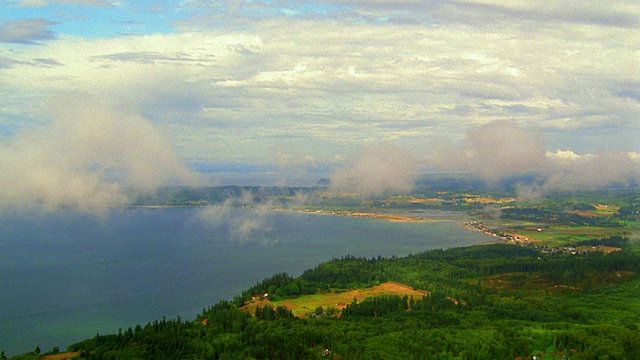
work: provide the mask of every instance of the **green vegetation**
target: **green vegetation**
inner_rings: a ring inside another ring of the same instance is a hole
[[[257,284],[232,301],[224,301],[205,309],[193,322],[179,319],[156,321],[111,335],[101,335],[70,346],[67,351],[76,351],[82,359],[311,359],[319,358],[352,359],[512,359],[519,357],[590,359],[640,359],[640,251],[623,239],[616,239],[625,249],[611,253],[589,252],[581,255],[559,254],[544,255],[535,249],[504,244],[497,244],[430,251],[401,258],[357,258],[349,256],[323,263],[296,278],[281,273]],[[395,281],[430,292],[421,297],[387,295],[352,301],[338,317],[296,318],[287,307],[258,306],[252,314],[239,309],[251,294],[271,289],[282,299],[299,297],[302,292],[320,294],[371,286],[387,281]]]
[[[359,258],[348,256],[323,263],[295,278],[282,272],[254,285],[232,300],[220,302],[206,309],[194,320],[165,319],[108,335],[99,335],[68,347],[69,353],[82,359],[488,359],[542,358],[547,359],[640,359],[640,250],[634,240],[640,229],[640,197],[635,190],[607,190],[553,194],[538,200],[519,201],[513,189],[481,190],[472,182],[443,181],[421,185],[413,194],[364,199],[352,194],[329,193],[326,188],[264,188],[254,187],[166,188],[153,195],[139,198],[136,205],[201,206],[224,203],[243,198],[236,206],[266,205],[281,209],[350,215],[357,211],[372,214],[397,214],[419,220],[430,210],[452,210],[466,219],[474,219],[469,226],[495,235],[513,244],[499,244],[430,251],[401,258]],[[349,294],[389,282],[404,284],[422,295],[380,293],[358,298],[338,306],[335,294]],[[40,359],[39,348],[34,351],[11,359]],[[291,304],[307,310],[293,312]],[[266,294],[269,301],[255,299]]]

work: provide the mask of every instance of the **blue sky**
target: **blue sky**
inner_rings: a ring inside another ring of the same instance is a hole
[[[131,171],[141,159],[118,162],[102,157],[77,159],[78,150],[58,143],[46,135],[65,127],[85,129],[72,142],[87,147],[130,125],[152,133],[128,144],[113,143],[84,154],[125,153],[147,148],[149,163],[163,161],[178,167],[158,166],[148,174],[196,172],[200,169],[263,169],[284,185],[294,179],[351,168],[379,148],[391,145],[422,170],[472,172],[491,177],[491,173],[541,172],[550,180],[560,170],[580,178],[597,179],[586,168],[603,170],[603,161],[613,165],[614,181],[638,178],[640,115],[640,5],[632,1],[581,1],[445,0],[429,1],[407,0],[371,1],[360,0],[220,1],[13,0],[0,2],[0,129],[5,163],[18,165],[27,177],[39,163],[25,154],[39,154],[42,148],[56,149],[58,158],[67,159],[53,170],[84,180],[96,178],[98,186],[119,184],[104,174],[120,173],[125,185],[133,182]],[[81,124],[93,123],[99,111],[113,115],[101,133]],[[494,137],[491,144],[474,138],[475,134]],[[505,156],[519,153],[520,162]],[[71,102],[76,112],[66,113]],[[157,143],[147,144],[144,139],[157,139]],[[6,165],[4,171],[20,172]],[[372,174],[381,172],[372,164]]]
[[[3,7],[2,17],[4,22],[17,21],[25,19],[42,19],[53,22],[48,28],[54,31],[57,36],[74,36],[86,38],[97,38],[114,37],[126,35],[146,35],[156,33],[171,33],[173,29],[170,22],[185,19],[187,15],[178,11],[174,10],[175,4],[166,5],[161,2],[150,2],[146,1],[130,2],[126,4],[112,5],[106,2],[92,6],[79,4],[68,4],[51,1],[45,6],[28,6],[29,3],[22,5],[18,2],[11,2]]]

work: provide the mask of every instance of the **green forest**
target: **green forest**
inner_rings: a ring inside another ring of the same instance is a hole
[[[360,258],[349,256],[319,264],[298,277],[277,274],[254,285],[235,298],[207,307],[194,319],[164,319],[123,329],[116,334],[101,334],[68,347],[67,351],[82,359],[531,359],[640,359],[640,250],[626,238],[604,239],[597,243],[612,241],[623,250],[607,253],[599,252],[545,254],[533,248],[504,244],[494,244],[429,251],[404,257]],[[275,298],[294,298],[311,294],[337,292],[375,285],[392,280],[425,291],[427,295],[420,297],[382,296],[353,301],[340,312],[319,316],[298,318],[286,307],[258,307],[253,314],[240,309],[251,300],[252,294],[268,293]],[[34,352],[16,356],[11,359],[36,359],[44,357],[39,348]],[[47,354],[59,353],[56,348]]]

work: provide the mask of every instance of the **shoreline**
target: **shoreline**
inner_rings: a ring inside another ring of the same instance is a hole
[[[400,223],[429,223],[445,221],[452,221],[456,219],[421,218],[415,217],[413,216],[403,215],[396,213],[381,213],[361,211],[336,211],[314,210],[282,210],[299,213],[332,216],[339,216],[363,218],[370,218],[375,220],[379,220]]]
[[[271,211],[277,211],[315,215],[334,216],[341,216],[361,218],[366,218],[397,223],[431,223],[452,221],[456,221],[458,225],[470,231],[479,232],[491,237],[498,238],[494,241],[488,241],[485,243],[504,242],[509,242],[504,239],[498,237],[493,234],[481,230],[471,225],[472,221],[470,216],[464,213],[452,213],[451,211],[435,210],[429,210],[424,213],[428,214],[443,214],[444,216],[435,217],[406,215],[401,212],[384,212],[340,210],[304,209],[297,209],[277,207],[272,207]],[[217,205],[134,205],[122,207],[128,209],[133,209],[140,208],[147,209],[200,208],[204,208]],[[252,207],[239,207],[237,208],[252,209]]]
[[[469,231],[483,234],[494,239],[479,243],[478,245],[485,245],[499,243],[512,244],[508,239],[478,228],[472,224],[476,221],[470,215],[463,213],[452,213],[451,211],[435,210],[427,210],[424,214],[439,214],[444,215],[439,217],[415,216],[403,214],[402,211],[398,212],[385,212],[338,210],[306,209],[297,209],[278,207],[272,207],[271,211],[277,211],[306,214],[314,215],[335,216],[341,216],[359,218],[366,218],[397,223],[428,223],[447,222],[456,221],[457,225]],[[126,208],[160,209],[185,208],[204,208],[217,205],[135,205],[123,207]],[[238,208],[250,209],[253,207],[239,207]]]

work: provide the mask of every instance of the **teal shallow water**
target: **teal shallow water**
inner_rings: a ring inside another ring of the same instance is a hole
[[[135,209],[115,210],[100,217],[71,213],[59,213],[43,216],[5,215],[0,218],[0,349],[11,355],[33,350],[37,345],[46,352],[56,345],[63,349],[70,344],[100,333],[107,334],[165,317],[191,319],[205,307],[224,299],[230,299],[251,285],[278,272],[286,272],[295,277],[320,262],[347,255],[360,256],[402,256],[431,249],[465,246],[486,241],[486,235],[467,231],[453,222],[418,223],[395,223],[370,219],[237,209],[208,211],[195,208],[170,208],[166,209]]]

